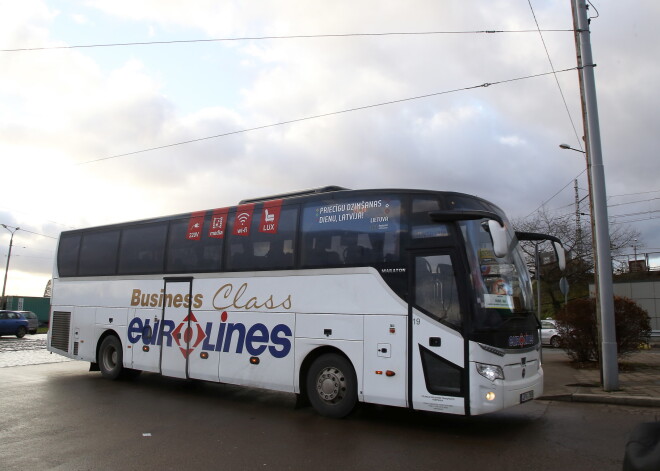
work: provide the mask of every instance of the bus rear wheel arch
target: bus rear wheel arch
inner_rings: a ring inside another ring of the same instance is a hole
[[[307,372],[305,384],[309,401],[315,410],[322,416],[333,418],[343,418],[351,413],[357,402],[357,378],[351,362],[345,357],[336,353],[325,353],[316,358],[311,364]]]

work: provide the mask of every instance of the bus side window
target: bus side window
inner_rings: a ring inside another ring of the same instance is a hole
[[[298,212],[298,206],[282,206],[275,230],[261,231],[262,220],[261,222],[262,209],[256,209],[252,218],[249,235],[236,235],[229,231],[229,236],[228,256],[226,269],[230,271],[234,270],[238,271],[272,269],[291,269],[294,265],[294,251]],[[229,215],[229,227],[233,228],[234,215]]]
[[[155,224],[147,224],[125,227],[122,231],[121,245],[119,251],[119,274],[134,274],[159,273],[164,270],[165,243],[168,227],[167,223],[157,223]]]
[[[189,219],[175,219],[170,222],[166,264],[166,273],[185,273],[219,271],[221,267],[221,261],[223,242],[223,238],[211,237],[212,227],[212,216],[210,212],[205,215],[204,226],[199,239],[188,239]]]
[[[62,234],[59,244],[57,260],[58,264],[58,272],[60,276],[76,276],[77,274],[79,254],[81,238],[81,234]]]
[[[78,276],[94,276],[115,275],[120,232],[117,228],[116,230],[107,230],[87,233],[83,235],[81,244]]]

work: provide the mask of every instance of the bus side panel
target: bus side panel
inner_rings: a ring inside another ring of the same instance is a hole
[[[335,340],[322,339],[296,338],[295,343],[295,373],[294,371],[295,384],[294,393],[300,393],[301,389],[298,380],[300,376],[300,367],[307,356],[315,350],[322,347],[332,347],[343,353],[350,361],[354,367],[357,379],[358,393],[358,401],[364,401],[363,388],[363,341],[357,341]],[[303,376],[302,381],[307,380]]]
[[[195,310],[194,315],[200,327],[192,327],[197,330],[188,347],[191,352],[188,358],[188,374],[190,378],[219,382],[220,351],[221,345],[218,348],[218,334],[221,315],[216,311],[207,311]]]
[[[158,331],[162,314],[162,309],[131,309],[131,322],[128,328],[128,349],[132,351],[131,364],[130,368],[144,371],[160,373],[160,349]]]
[[[215,326],[213,332],[217,333],[215,349],[221,349],[220,355],[219,378],[221,382],[250,386],[289,392],[293,392],[294,353],[293,348],[293,333],[295,329],[295,317],[294,313],[274,312],[233,312],[226,312],[226,319]]]
[[[96,362],[96,351],[97,337],[95,334],[96,314],[97,308],[91,307],[77,307],[73,309],[72,318],[73,346],[74,359],[92,362]]]
[[[407,328],[407,316],[382,316],[373,315],[364,317],[364,330],[367,334],[364,343],[364,377],[363,381],[364,395],[364,401],[371,403],[405,407],[407,403],[406,399],[407,387],[407,354],[406,350]]]

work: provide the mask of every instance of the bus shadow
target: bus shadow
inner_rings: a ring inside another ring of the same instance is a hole
[[[450,435],[454,436],[478,437],[516,440],[525,435],[526,429],[539,424],[545,409],[545,405],[532,403],[486,415],[469,417],[410,410],[403,408],[366,404],[359,404],[351,415],[342,420],[330,419],[319,416],[311,406],[300,406],[294,394],[226,384],[164,377],[153,373],[142,373],[138,378],[131,380],[107,381],[98,373],[88,373],[85,383],[97,393],[104,392],[119,400],[125,399],[151,406],[155,402],[168,407],[183,409],[193,404],[207,411],[208,415],[222,415],[228,411],[246,420],[253,420],[255,416],[287,421],[296,427],[300,426],[339,429],[347,427],[360,429],[397,430],[405,429],[438,437]],[[60,380],[72,379],[81,377],[68,377]]]

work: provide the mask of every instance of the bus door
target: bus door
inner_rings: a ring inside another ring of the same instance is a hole
[[[416,251],[411,254],[409,318],[410,322],[409,337],[409,404],[412,409],[461,414],[466,413],[465,400],[467,393],[465,369],[466,365],[464,341],[460,333],[462,316],[461,304],[459,300],[459,285],[456,275],[458,266],[457,257],[450,251]]]
[[[193,340],[198,337],[194,329],[198,324],[194,321],[191,309],[192,293],[192,278],[176,278],[172,279],[165,279],[163,309],[158,343],[161,347],[160,363],[162,375],[181,378],[188,378],[188,359]]]

